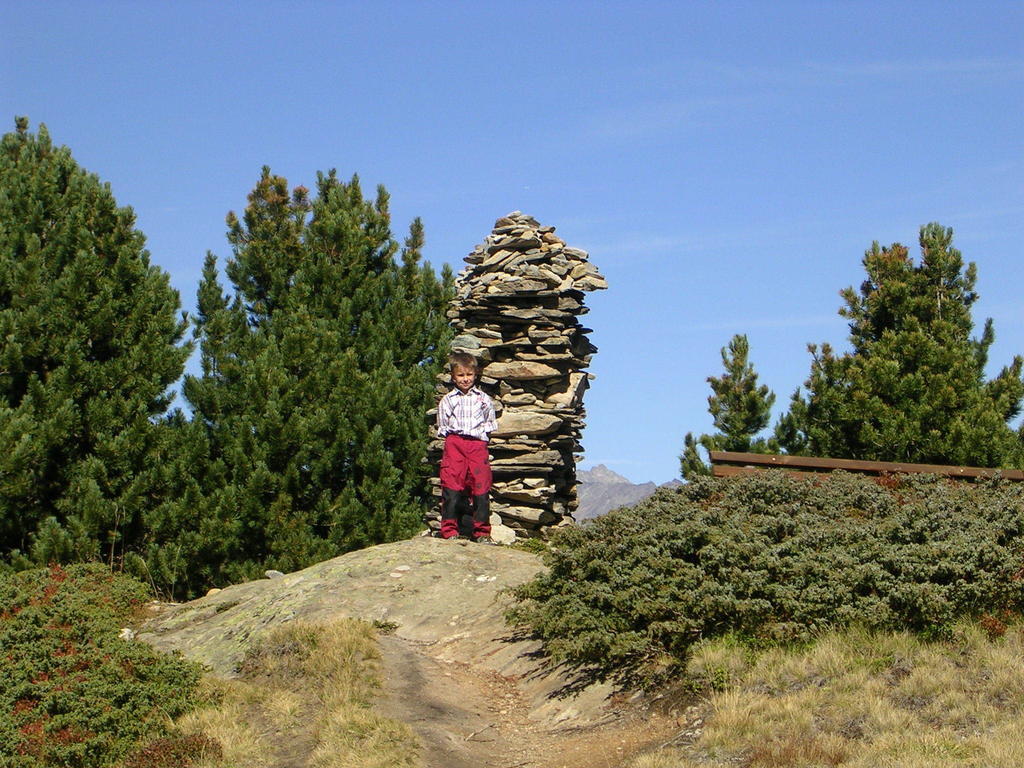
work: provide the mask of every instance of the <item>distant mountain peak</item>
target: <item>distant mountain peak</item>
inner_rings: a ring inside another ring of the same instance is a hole
[[[609,484],[622,484],[620,483],[632,484],[629,479],[615,472],[607,467],[603,464],[599,464],[589,470],[577,470],[577,476],[582,482]]]
[[[577,470],[579,506],[573,517],[578,521],[594,518],[618,507],[631,506],[653,494],[657,488],[654,482],[635,484],[600,463],[590,470]]]

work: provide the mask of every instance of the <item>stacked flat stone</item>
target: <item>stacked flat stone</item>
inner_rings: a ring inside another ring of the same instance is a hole
[[[596,350],[586,337],[591,331],[576,320],[589,310],[583,305],[583,292],[607,288],[607,282],[589,261],[587,252],[567,246],[551,226],[541,226],[536,220],[517,211],[497,220],[493,232],[464,259],[468,265],[457,277],[456,294],[447,315],[456,333],[451,349],[472,354],[481,362],[481,388],[492,396],[498,416],[498,429],[491,435],[490,450],[494,482],[491,497],[492,523],[500,522],[521,537],[543,537],[550,528],[573,523],[572,512],[577,508],[576,456],[581,452],[580,440],[584,422],[583,398],[590,376],[584,371]],[[435,467],[443,442],[435,440],[432,445]]]

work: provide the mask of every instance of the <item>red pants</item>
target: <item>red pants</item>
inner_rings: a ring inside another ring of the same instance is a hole
[[[440,478],[442,487],[476,496],[486,494],[491,490],[492,474],[488,461],[488,445],[485,441],[450,433],[445,439],[444,448],[440,468]]]
[[[446,436],[440,469],[443,503],[442,509],[441,532],[442,537],[449,538],[458,534],[458,523],[460,504],[463,496],[472,496],[473,538],[490,535],[490,520],[488,495],[492,484],[492,473],[488,461],[488,445],[486,441],[450,434]]]

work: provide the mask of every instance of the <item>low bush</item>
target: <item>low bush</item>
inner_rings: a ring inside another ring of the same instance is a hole
[[[172,719],[190,709],[200,673],[199,666],[153,650],[147,645],[118,637],[120,629],[131,622],[138,609],[149,597],[143,584],[94,563],[52,568],[0,576],[0,767],[23,768],[112,766],[132,754],[136,765],[143,764],[140,750],[148,742],[170,734]]]
[[[610,513],[585,526],[564,530],[546,557],[548,572],[513,591],[518,600],[509,619],[534,631],[551,655],[607,678],[655,680],[681,670],[695,641],[730,634],[756,642],[800,641],[826,628],[854,625],[875,629],[908,629],[927,637],[943,637],[958,617],[1016,617],[1024,605],[1024,486],[1001,481],[971,484],[921,477],[890,478],[884,483],[840,472],[812,481],[777,473],[726,479],[701,478],[677,489],[661,491],[638,506]]]

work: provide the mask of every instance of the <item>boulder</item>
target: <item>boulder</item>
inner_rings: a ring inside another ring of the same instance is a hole
[[[562,419],[554,415],[527,410],[506,410],[498,421],[498,428],[491,434],[492,438],[514,436],[518,435],[535,436],[548,434],[556,430],[562,423]]]
[[[494,362],[487,365],[483,371],[484,375],[494,378],[514,381],[527,380],[558,378],[562,375],[558,369],[539,361],[514,360],[506,362]]]

